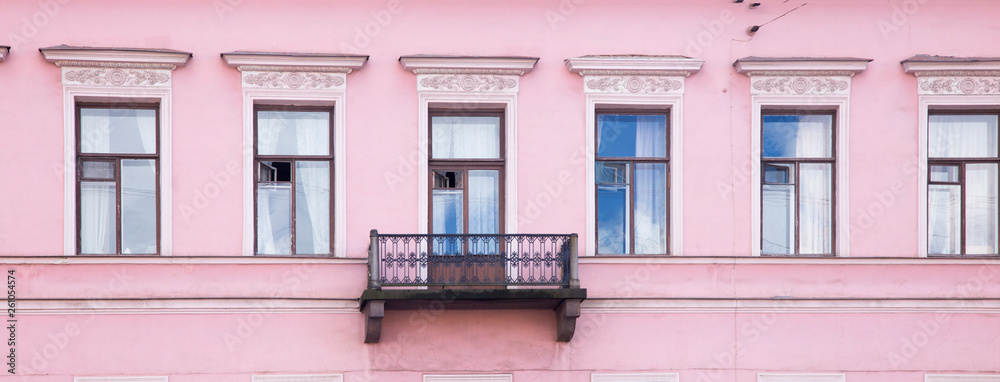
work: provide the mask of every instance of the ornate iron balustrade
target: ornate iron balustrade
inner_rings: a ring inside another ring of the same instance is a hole
[[[503,286],[514,285],[537,286],[559,286],[565,288],[579,288],[577,253],[577,235],[507,234],[479,235],[475,234],[457,235],[434,234],[384,235],[372,229],[369,251],[369,289],[379,289],[383,286]]]

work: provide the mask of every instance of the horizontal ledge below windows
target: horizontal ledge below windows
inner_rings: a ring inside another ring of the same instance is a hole
[[[108,256],[78,255],[76,256],[0,256],[0,263],[11,265],[23,265],[46,264],[58,265],[69,264],[111,264],[115,265],[130,264],[211,264],[234,265],[270,264],[300,264],[304,263],[321,264],[367,264],[367,257],[310,257],[288,256],[153,256],[134,256],[128,255]]]
[[[845,265],[1000,265],[1000,257],[967,257],[963,258],[947,257],[806,257],[784,256],[579,256],[579,264],[716,264],[790,264]]]

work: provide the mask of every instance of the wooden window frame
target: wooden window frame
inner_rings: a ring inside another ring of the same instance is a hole
[[[997,116],[998,120],[997,146],[998,150],[998,156],[989,158],[985,157],[958,157],[936,158],[930,156],[930,142],[928,138],[927,157],[927,164],[925,172],[927,187],[923,191],[927,196],[927,203],[928,214],[924,223],[927,228],[927,234],[925,240],[928,247],[928,257],[1000,257],[1000,253],[994,254],[968,254],[966,250],[966,165],[971,164],[997,164],[1000,176],[1000,110],[992,109],[973,109],[969,110],[928,110],[927,120],[928,136],[930,129],[930,117],[944,115],[986,115]],[[956,254],[933,254],[929,252],[930,240],[930,207],[929,193],[931,185],[958,185],[960,189],[960,221],[961,227],[959,241],[960,252]],[[938,182],[930,180],[932,166],[959,166],[958,182]],[[1000,177],[998,176],[998,183],[1000,183]],[[1000,190],[1000,184],[998,184],[998,190]]]
[[[427,144],[428,172],[428,205],[427,233],[436,234],[433,229],[434,217],[433,203],[434,177],[435,171],[463,171],[463,235],[468,235],[469,208],[468,175],[469,170],[497,170],[499,174],[498,187],[499,200],[498,211],[498,234],[504,234],[506,226],[506,191],[506,127],[505,110],[498,109],[463,110],[432,108],[427,112],[428,138]],[[434,131],[433,118],[442,116],[455,117],[499,117],[498,131],[499,135],[499,158],[483,158],[471,159],[467,158],[451,159],[435,159],[432,152]]]
[[[838,177],[837,164],[838,151],[837,116],[837,110],[799,110],[783,108],[761,110],[760,117],[761,127],[760,132],[760,182],[758,186],[760,190],[760,198],[761,220],[757,222],[761,227],[760,242],[756,244],[760,247],[761,256],[784,256],[835,257],[837,252],[837,221],[838,195],[837,181]],[[831,158],[768,158],[764,156],[763,146],[765,142],[764,135],[764,118],[768,116],[779,116],[782,115],[794,115],[798,116],[813,115],[831,116]],[[831,220],[830,232],[831,236],[831,253],[817,254],[804,254],[800,253],[801,236],[800,231],[800,200],[801,194],[799,188],[801,183],[799,179],[800,173],[799,166],[803,164],[831,164],[831,208],[830,212]],[[793,253],[787,254],[764,253],[763,248],[764,239],[763,218],[764,203],[763,188],[767,185],[765,173],[766,165],[789,164],[793,165],[795,197],[794,201],[795,209],[794,230],[795,236]]]
[[[616,108],[596,108],[594,118],[594,156],[595,170],[598,163],[603,162],[627,162],[629,166],[629,177],[628,184],[631,190],[628,194],[629,206],[634,209],[635,187],[635,163],[651,163],[656,164],[661,163],[666,165],[666,198],[666,211],[665,222],[667,226],[666,244],[667,252],[662,254],[635,254],[635,216],[634,212],[629,212],[629,253],[604,254],[599,252],[599,239],[596,225],[594,234],[597,239],[594,250],[596,255],[601,256],[671,256],[672,235],[671,218],[672,169],[671,164],[671,119],[670,110],[656,109]],[[661,115],[665,117],[665,152],[665,158],[647,157],[598,157],[598,152],[600,145],[599,127],[600,119],[604,115]],[[595,223],[599,207],[599,199],[597,195],[600,182],[595,175],[594,190],[594,209]]]
[[[161,106],[159,102],[111,103],[76,102],[74,111],[75,121],[76,182],[75,188],[76,248],[75,253],[79,255],[100,256],[114,255],[139,256],[159,256],[162,250],[161,229],[161,223],[160,154]],[[81,109],[155,110],[155,133],[154,154],[93,153],[82,153],[82,126]],[[121,159],[152,160],[156,163],[154,167],[156,211],[156,251],[152,253],[122,254],[122,206]],[[83,181],[108,181],[108,179],[98,179],[84,178],[83,173],[83,161],[102,161],[115,163],[113,167],[116,197],[115,219],[116,233],[115,254],[88,254],[82,252],[81,186]]]
[[[254,104],[253,112],[252,151],[253,159],[252,180],[253,210],[253,256],[276,256],[285,257],[289,256],[304,257],[330,257],[334,256],[335,218],[334,188],[335,184],[334,141],[334,106],[298,106]],[[297,254],[296,249],[296,215],[295,162],[300,161],[328,161],[330,186],[329,217],[329,247],[327,253],[319,254]],[[258,150],[258,114],[262,111],[304,112],[329,112],[328,140],[328,155],[259,155]],[[290,255],[272,254],[260,254],[258,250],[258,185],[261,184],[259,170],[262,161],[273,161],[290,162],[290,197],[291,201],[290,208],[291,227],[290,232]]]

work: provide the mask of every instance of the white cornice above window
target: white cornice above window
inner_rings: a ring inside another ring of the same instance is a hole
[[[760,95],[836,95],[849,96],[851,77],[860,72],[865,70],[870,59],[852,58],[783,58],[747,57],[738,60],[733,64],[737,71],[751,77],[751,94]]]
[[[0,46],[0,63],[4,62],[7,54],[9,53],[10,47],[8,46]]]
[[[62,45],[39,49],[46,61],[61,67],[88,67],[142,69],[161,69],[172,70],[177,67],[184,66],[191,57],[192,53],[166,49],[111,48],[85,47],[78,47]]]
[[[685,78],[701,69],[704,60],[677,56],[655,56],[624,55],[620,56],[586,56],[564,60],[565,64],[571,72],[580,74],[584,79],[585,93],[630,94],[637,95],[646,94],[683,93]]]
[[[399,61],[405,70],[418,74],[478,74],[511,75],[521,76],[531,71],[539,59],[535,57],[505,56],[493,57],[458,56],[413,55],[409,56],[400,56]]]
[[[362,68],[369,56],[357,55],[302,53],[236,52],[220,54],[230,67],[234,67],[242,73],[243,88],[287,89],[299,91],[306,90],[326,90],[345,87],[346,75]]]
[[[565,60],[565,64],[569,70],[582,76],[597,75],[630,75],[679,76],[686,77],[699,71],[705,60],[689,58],[682,56],[654,56],[630,55],[610,56],[584,56]]]
[[[739,59],[733,64],[737,72],[753,76],[758,75],[781,76],[795,75],[802,76],[845,76],[850,77],[866,69],[871,59],[840,57],[792,57],[788,58],[774,57],[756,57],[752,56]]]
[[[399,60],[404,69],[417,75],[417,92],[443,92],[472,94],[487,93],[518,93],[520,77],[532,70],[539,58],[529,57],[486,57],[414,55],[412,56],[401,56]]]
[[[1000,58],[994,57],[954,57],[918,55],[901,62],[904,72],[914,74],[918,79],[918,94],[927,95],[1000,95]]]
[[[228,65],[242,71],[261,71],[312,72],[334,72],[349,73],[355,70],[360,70],[370,56],[357,55],[302,53],[241,52],[222,53],[221,55]]]

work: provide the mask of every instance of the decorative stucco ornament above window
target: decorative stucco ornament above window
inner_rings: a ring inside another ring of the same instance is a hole
[[[64,86],[91,86],[115,88],[148,88],[152,87],[171,88],[171,72],[178,67],[184,66],[191,57],[192,53],[166,49],[99,48],[93,47],[78,47],[62,45],[39,49],[47,61],[54,64],[62,69],[62,82]]]
[[[402,56],[399,60],[404,69],[417,75],[417,92],[495,93],[518,93],[520,77],[531,71],[538,58],[530,57],[484,57],[414,55],[410,56]]]
[[[565,63],[569,70],[584,77],[585,93],[610,94],[682,94],[684,90],[684,79],[700,70],[704,60],[678,56],[652,56],[632,55],[610,56],[593,55],[567,59]]]
[[[242,74],[242,88],[279,89],[299,90],[306,91],[315,90],[320,91],[337,89],[342,90],[346,83],[346,75],[361,68],[369,56],[303,53],[230,52],[221,54],[229,66],[237,68]]]
[[[747,57],[737,60],[734,64],[738,72],[746,74],[751,77],[751,94],[800,95],[849,95],[851,79],[856,73],[865,70],[870,59],[854,58],[789,58]]]
[[[1000,57],[954,57],[923,55],[917,55],[901,62],[906,73],[914,74],[918,79],[918,94],[923,95],[1000,95]]]

